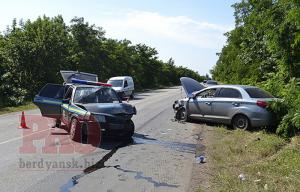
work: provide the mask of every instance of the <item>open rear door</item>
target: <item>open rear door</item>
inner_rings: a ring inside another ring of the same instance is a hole
[[[73,78],[83,80],[98,82],[98,76],[95,74],[88,73],[75,71],[65,71],[61,70],[60,72],[63,78],[65,83],[71,83],[71,79]]]
[[[41,90],[35,97],[34,100],[34,104],[38,106],[42,114],[42,116],[53,118],[57,118],[57,119],[61,117],[61,107],[64,91],[64,87],[63,85],[53,84],[46,84]]]

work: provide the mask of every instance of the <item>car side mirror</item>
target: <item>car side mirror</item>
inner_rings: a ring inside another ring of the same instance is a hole
[[[63,99],[62,102],[64,104],[69,104],[70,103],[70,99]]]

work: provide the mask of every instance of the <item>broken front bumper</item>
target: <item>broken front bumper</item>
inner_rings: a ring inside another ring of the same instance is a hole
[[[103,117],[96,117],[97,120],[100,125],[103,137],[104,136],[124,136],[134,132],[134,125],[131,119],[132,115],[105,115],[103,119]]]

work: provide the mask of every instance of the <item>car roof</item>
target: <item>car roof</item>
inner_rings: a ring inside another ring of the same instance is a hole
[[[133,78],[130,76],[115,76],[117,77],[112,77],[108,80],[122,80],[128,78]]]
[[[227,85],[216,85],[210,86],[204,89],[210,88],[208,89],[215,88],[243,88],[241,89],[250,88],[258,88],[254,86],[244,85],[229,85],[225,84]]]

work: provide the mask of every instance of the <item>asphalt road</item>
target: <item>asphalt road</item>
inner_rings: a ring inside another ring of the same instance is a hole
[[[177,99],[184,95],[178,87],[141,93],[130,103],[136,106],[138,114],[133,119],[136,129],[133,140],[129,142],[107,139],[103,140],[100,147],[93,147],[89,145],[80,145],[79,150],[76,143],[70,141],[64,130],[50,128],[52,123],[49,119],[41,118],[39,110],[25,111],[29,129],[19,129],[20,112],[0,116],[0,171],[0,191],[48,191],[59,191],[63,192],[70,191],[102,191],[106,192],[127,191],[179,191],[177,192],[188,191],[191,178],[192,166],[195,161],[195,145],[196,141],[193,136],[193,124],[185,124],[172,121],[174,115],[171,104]]]

